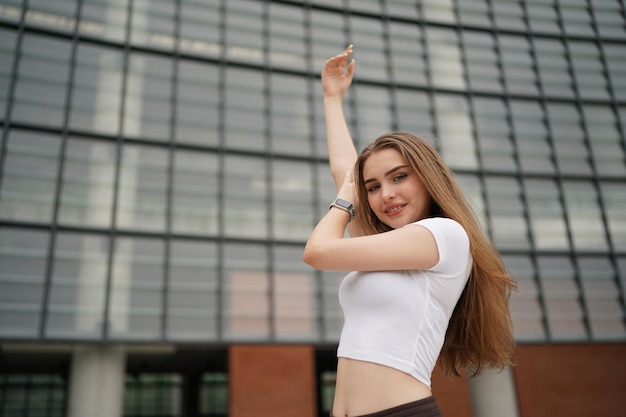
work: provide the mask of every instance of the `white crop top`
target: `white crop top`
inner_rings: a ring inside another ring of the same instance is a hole
[[[339,300],[344,313],[344,323],[336,356],[376,363],[394,368],[411,375],[429,387],[431,375],[442,347],[449,319],[469,277],[472,265],[468,236],[460,224],[451,219],[438,217],[423,219],[405,226],[419,225],[428,229],[434,237],[438,246],[439,262],[428,270],[366,272],[351,272],[342,280],[339,290]]]

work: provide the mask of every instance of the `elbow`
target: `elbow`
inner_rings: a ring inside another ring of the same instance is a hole
[[[316,247],[313,245],[307,243],[303,252],[302,258],[305,263],[312,267],[316,269],[323,269],[323,263],[322,261],[323,257],[320,248]]]

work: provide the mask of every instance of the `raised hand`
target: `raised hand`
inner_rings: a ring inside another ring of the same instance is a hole
[[[349,45],[344,52],[329,59],[325,62],[321,75],[324,97],[343,97],[350,86],[354,75],[355,65],[355,61],[353,58],[348,64],[348,59],[352,53],[353,45]]]

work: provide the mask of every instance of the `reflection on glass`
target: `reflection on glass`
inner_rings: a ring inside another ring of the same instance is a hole
[[[507,121],[508,117],[508,111],[502,100],[498,99],[484,98],[477,97],[473,99],[475,121],[482,164],[487,169],[506,171],[515,171],[517,167],[517,163],[514,159],[515,150],[510,139],[511,133],[510,127]]]
[[[278,239],[306,240],[311,232],[314,220],[313,207],[313,194],[311,172],[308,166],[291,162],[274,161],[272,174],[273,230],[273,236]]]
[[[236,237],[259,238],[266,237],[268,232],[267,204],[268,192],[266,166],[265,161],[260,158],[227,156],[225,160],[224,201],[224,232],[226,236]]]
[[[584,134],[581,128],[581,123],[579,115],[576,109],[573,105],[559,104],[547,104],[547,115],[558,166],[560,172],[570,174],[579,174],[587,175],[591,174],[587,149],[584,143]]]
[[[35,133],[19,130],[11,130],[9,132],[0,192],[0,218],[7,220],[15,220],[45,222],[51,222],[54,208],[55,191],[61,141],[59,137],[47,134]]]
[[[523,256],[503,255],[503,260],[510,274],[515,278],[517,285],[517,293],[513,295],[510,300],[510,308],[516,340],[529,341],[546,341],[546,334],[542,320],[543,314],[539,299],[539,291],[534,279],[536,272],[528,256]]]
[[[34,338],[38,336],[46,267],[48,241],[49,237],[47,232],[9,228],[1,228],[0,233],[0,335],[7,337],[17,337]]]
[[[123,77],[123,56],[120,51],[109,48],[82,44],[78,46],[71,101],[70,125],[72,128],[104,134],[115,135],[119,131],[122,81]]]
[[[139,230],[164,231],[165,227],[166,207],[167,172],[168,156],[165,150],[145,146],[131,145],[125,145],[122,152],[122,159],[119,178],[118,201],[116,220],[117,227]]]
[[[51,337],[82,338],[99,338],[102,334],[104,319],[104,303],[106,287],[108,256],[108,238],[101,236],[86,235],[63,233],[57,237],[50,291],[46,329],[46,334]]]
[[[486,178],[487,194],[487,200],[489,208],[490,219],[490,223],[492,227],[492,234],[496,247],[501,248],[507,248],[526,249],[529,247],[527,226],[524,214],[519,182],[515,179],[511,178]]]
[[[277,153],[310,156],[311,152],[309,117],[310,112],[306,80],[300,77],[278,74],[271,74],[270,78],[271,88],[270,104],[270,114],[272,149]]]
[[[64,105],[66,101],[69,72],[69,60],[71,47],[69,41],[62,41],[37,35],[25,34],[23,41],[17,76],[12,114],[15,121],[30,123],[51,127],[59,127],[63,125],[64,111]]]
[[[466,88],[464,76],[464,71],[461,59],[461,54],[458,44],[458,38],[455,31],[451,30],[432,27],[427,27],[427,50],[430,60],[430,71],[434,87],[458,90],[462,90]]]
[[[167,298],[167,338],[179,340],[217,340],[217,319],[220,315],[218,297],[219,286],[217,272],[217,245],[212,242],[201,242],[176,240],[171,243],[171,252]]]
[[[552,151],[547,141],[548,135],[544,120],[545,116],[538,102],[526,101],[511,101],[511,113],[521,167],[524,172],[531,173],[553,173],[555,169],[552,160]]]
[[[268,251],[264,245],[224,244],[224,306],[225,310],[224,325],[226,339],[245,340],[267,339],[270,333],[270,278],[267,270],[268,266]]]
[[[110,227],[113,202],[116,151],[114,144],[105,142],[96,142],[85,139],[69,138],[66,149],[66,156],[62,178],[63,182],[59,213],[59,223],[85,226]]]
[[[316,302],[316,283],[311,269],[301,261],[302,247],[276,247],[274,253],[276,264],[276,269],[272,276],[273,281],[272,294],[273,300],[275,329],[278,340],[312,340],[317,339],[317,319],[319,312],[319,307]]]
[[[266,150],[266,121],[265,117],[266,103],[264,75],[262,70],[253,70],[233,68],[229,68],[226,74],[225,87],[225,138],[227,147],[248,150]]]
[[[581,257],[578,261],[591,329],[593,340],[612,340],[623,339],[626,335],[626,329],[624,325],[623,312],[619,300],[619,291],[614,270],[607,257],[595,257],[591,258]]]
[[[182,233],[206,235],[216,235],[218,231],[218,212],[219,168],[217,155],[213,154],[185,151],[176,151],[174,166],[172,213],[172,230],[177,233]]]
[[[137,339],[145,339],[154,340],[160,337],[163,305],[163,242],[155,239],[139,238],[116,238],[111,287],[109,318],[109,333],[112,338]]]
[[[203,145],[208,146],[216,146],[219,142],[219,111],[220,93],[219,86],[220,80],[218,66],[185,61],[180,61],[178,68],[179,76],[177,86],[175,136],[177,142]]]
[[[569,258],[556,256],[539,256],[538,261],[542,285],[551,335],[554,340],[585,340],[588,336],[585,329],[583,319],[585,313],[581,308],[579,291],[575,282],[574,269]]]
[[[160,141],[167,141],[170,137],[171,106],[172,102],[171,97],[172,68],[173,64],[169,59],[158,57],[154,55],[142,54],[137,53],[130,56],[129,69],[126,88],[126,95],[124,99],[124,134],[127,136]]]
[[[568,244],[564,219],[561,204],[559,200],[559,191],[555,183],[551,180],[529,179],[525,181],[527,202],[529,207],[531,225],[536,247],[540,249],[554,249],[567,250],[569,246]]]
[[[626,209],[626,194],[624,184],[617,183],[601,182],[600,185],[608,226],[608,232],[611,237],[612,243],[616,251],[626,251]],[[626,281],[626,269],[623,273],[623,276]]]
[[[439,94],[435,96],[435,103],[437,114],[436,120],[440,139],[441,139],[441,153],[443,158],[452,169],[461,168],[474,169],[478,167],[472,125],[469,114],[467,101],[461,96],[445,94]]]
[[[568,214],[572,237],[574,245],[578,250],[605,251],[608,249],[606,238],[605,228],[601,217],[600,208],[597,203],[598,199],[592,197],[597,195],[595,188],[591,182],[573,181],[563,181],[563,187],[566,207]]]

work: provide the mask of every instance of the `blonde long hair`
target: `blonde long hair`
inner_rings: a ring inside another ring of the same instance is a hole
[[[380,136],[362,151],[356,162],[354,176],[356,180],[357,214],[367,235],[391,230],[391,228],[379,220],[369,206],[363,176],[364,165],[369,156],[382,149],[394,148],[406,159],[431,196],[430,216],[451,218],[459,223],[468,234],[473,262],[469,280],[454,310],[447,329],[444,343],[437,364],[446,375],[459,375],[465,369],[473,376],[480,374],[485,368],[503,368],[511,364],[515,345],[508,303],[510,295],[516,288],[515,280],[507,271],[499,254],[485,236],[475,215],[466,200],[451,171],[434,148],[418,136],[404,132],[392,132]]]

